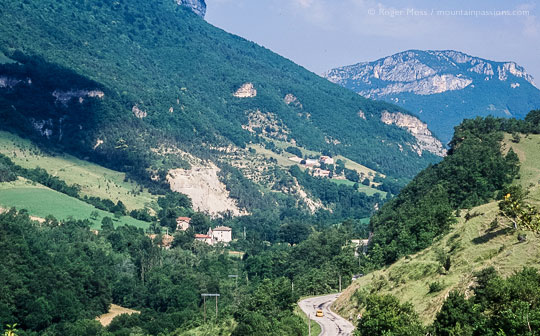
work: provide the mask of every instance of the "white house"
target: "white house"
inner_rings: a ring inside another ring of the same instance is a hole
[[[177,227],[176,229],[180,231],[186,231],[190,226],[190,224],[191,218],[187,217],[179,217],[176,219]]]
[[[316,167],[320,166],[320,164],[318,160],[312,159],[308,159],[306,160],[305,161],[305,165],[309,167]]]
[[[209,229],[208,234],[212,239],[213,243],[224,242],[222,243],[227,244],[232,241],[232,229],[229,227],[223,226],[219,226],[213,229]]]

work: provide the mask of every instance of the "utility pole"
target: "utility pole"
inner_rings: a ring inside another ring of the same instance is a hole
[[[206,297],[215,297],[216,316],[216,320],[217,319],[218,315],[218,296],[219,298],[220,294],[201,294],[202,298],[203,296],[204,308],[204,320],[206,323]]]
[[[308,315],[308,330],[309,336],[311,336],[311,318],[309,313]]]
[[[203,300],[204,304],[203,302],[204,310],[204,322],[206,322],[206,296],[203,296]]]
[[[339,291],[341,294],[342,290],[342,287],[341,274],[339,274]]]
[[[243,228],[243,232],[244,240],[246,239],[246,230],[245,225]]]

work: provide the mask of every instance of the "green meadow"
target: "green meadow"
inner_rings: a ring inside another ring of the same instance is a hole
[[[149,224],[145,222],[126,216],[116,219],[112,213],[106,212],[98,209],[84,202],[55,191],[34,182],[19,178],[17,181],[0,184],[0,207],[7,209],[14,207],[19,210],[26,209],[31,216],[42,218],[51,215],[58,219],[66,219],[70,217],[77,220],[88,219],[92,222],[92,229],[99,229],[101,226],[101,220],[105,217],[111,217],[116,226],[123,225],[130,225],[142,228],[147,228]],[[98,215],[96,219],[91,219],[91,213],[97,211]]]

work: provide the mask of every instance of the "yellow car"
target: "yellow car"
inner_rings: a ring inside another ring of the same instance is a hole
[[[319,309],[319,310],[316,311],[316,317],[322,317],[324,316],[323,311]]]

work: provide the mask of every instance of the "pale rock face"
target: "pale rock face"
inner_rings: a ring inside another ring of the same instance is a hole
[[[366,120],[366,118],[365,113],[361,110],[359,110],[357,114],[361,119]]]
[[[284,102],[288,105],[292,105],[291,104],[296,107],[303,108],[303,106],[297,97],[292,94],[288,93],[284,98]]]
[[[432,135],[426,124],[422,122],[416,117],[399,112],[391,113],[387,111],[383,111],[381,118],[382,122],[389,125],[392,124],[405,129],[416,138],[417,142],[413,147],[417,152],[421,156],[423,151],[427,151],[439,156],[443,157],[446,155],[446,151],[440,141]]]
[[[474,65],[472,67],[468,69],[468,71],[489,76],[493,76],[494,74],[493,68],[491,64],[483,61],[481,60],[475,60],[470,63]]]
[[[147,112],[143,110],[142,110],[136,105],[135,104],[132,108],[132,111],[136,118],[142,119],[146,117],[147,116]]]
[[[32,124],[35,130],[39,132],[41,136],[45,136],[48,140],[52,135],[53,133],[52,129],[53,127],[53,123],[52,119],[44,120],[39,120],[31,119]]]
[[[205,16],[207,6],[204,0],[176,0],[176,3],[181,6],[183,6],[189,8],[200,17],[204,18]]]
[[[9,77],[5,76],[0,76],[0,88],[12,88],[18,84],[22,82],[24,82],[29,85],[31,84],[31,80],[29,79],[24,80]]]
[[[101,139],[97,139],[95,145],[93,146],[93,150],[96,150],[99,146],[103,144],[105,142]]]
[[[100,90],[71,90],[67,91],[55,90],[52,94],[56,99],[56,101],[66,105],[71,99],[76,98],[79,103],[83,103],[85,97],[102,99],[104,96],[104,92]]]
[[[428,95],[450,91],[459,90],[464,88],[471,84],[473,80],[466,78],[459,78],[453,75],[436,75],[414,82],[398,83],[392,84],[380,89],[376,89],[361,91],[360,94],[368,98],[387,95],[396,93],[411,92],[420,95]]]
[[[235,97],[242,98],[252,98],[257,96],[257,91],[252,83],[245,83],[233,94]]]
[[[170,184],[171,190],[188,195],[191,199],[195,210],[208,213],[213,216],[217,216],[221,213],[229,211],[236,216],[246,214],[246,212],[239,209],[234,200],[230,197],[225,185],[219,180],[218,175],[220,169],[213,164],[208,164],[204,166],[193,166],[190,170],[182,169],[176,169],[170,170],[166,181]]]

